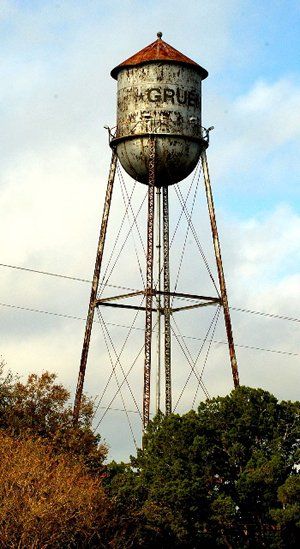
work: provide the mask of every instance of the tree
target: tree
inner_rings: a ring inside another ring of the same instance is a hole
[[[5,417],[9,408],[13,386],[17,379],[16,379],[9,370],[5,375],[5,367],[6,365],[4,360],[0,358],[0,425],[3,425],[5,421]]]
[[[26,383],[22,383],[10,374],[4,377],[0,368],[0,428],[5,430],[9,434],[15,437],[26,436],[37,436],[43,439],[51,441],[52,447],[60,453],[65,450],[77,460],[81,458],[90,470],[101,470],[104,459],[107,453],[106,447],[100,443],[100,436],[93,433],[92,427],[93,409],[93,404],[87,397],[83,397],[78,424],[73,425],[72,408],[69,402],[70,393],[63,385],[56,383],[56,375],[46,372],[40,375],[34,374],[29,375]]]
[[[272,510],[271,514],[280,530],[280,538],[285,546],[290,548],[299,547],[300,516],[300,474],[294,474],[289,476],[283,485],[278,488],[278,498],[281,504],[281,508]]]
[[[105,536],[106,524],[110,509],[110,505],[99,480],[89,474],[83,463],[74,464],[69,455],[55,453],[50,444],[42,440],[28,438],[16,439],[1,432],[0,437],[0,546],[7,548],[32,548],[91,547],[104,548],[108,546]]]
[[[299,458],[299,403],[279,402],[274,396],[264,390],[239,387],[228,396],[213,399],[200,404],[197,412],[192,411],[184,415],[158,416],[150,423],[144,438],[144,446],[131,461],[129,465],[117,466],[113,463],[110,468],[109,489],[116,502],[119,519],[116,537],[116,547],[179,547],[184,548],[209,547],[232,547],[236,548],[255,547],[286,547],[282,533],[284,496],[296,474],[295,468]],[[297,529],[294,514],[291,523]]]

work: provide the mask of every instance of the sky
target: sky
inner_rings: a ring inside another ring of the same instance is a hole
[[[300,96],[299,42],[300,6],[298,0],[244,0],[190,1],[185,7],[178,0],[68,1],[1,1],[0,6],[1,61],[0,246],[0,263],[67,275],[89,280],[92,276],[110,156],[105,125],[114,126],[116,117],[116,83],[109,75],[113,67],[156,39],[156,32],[162,31],[164,40],[206,68],[210,76],[203,82],[203,126],[213,126],[208,155],[230,303],[241,380],[243,384],[265,388],[281,399],[297,399],[299,382],[299,322],[279,319],[235,311],[240,308],[300,319],[300,198],[299,194]],[[91,289],[87,283],[39,275],[2,266],[0,270],[0,298],[1,356],[8,368],[25,380],[28,373],[49,370],[74,393],[84,332],[84,321],[32,312],[20,308],[36,309],[85,318]],[[110,410],[98,429],[110,447],[110,457],[126,459],[134,447],[124,414]],[[98,327],[94,326],[85,390],[94,398],[101,393],[109,370],[109,357]],[[232,386],[226,345],[213,343],[204,379],[211,396],[227,394]],[[205,279],[193,260],[192,244],[189,239],[183,282],[201,293]],[[128,286],[135,267],[135,258],[132,246],[126,259],[114,275],[113,284]],[[199,203],[199,233],[209,259],[213,263],[208,220],[205,216],[204,202]],[[109,245],[113,245],[123,205],[119,190],[114,198]],[[191,325],[185,316],[181,328],[194,337],[203,337],[206,327],[200,318]],[[140,407],[142,368],[136,368],[131,379],[134,394]],[[129,364],[142,336],[137,329],[130,350],[122,355],[123,368]],[[178,395],[186,372],[174,373],[174,394]],[[213,340],[226,340],[221,314]],[[138,414],[132,414],[133,429],[139,444],[140,424]],[[190,408],[192,389],[183,398],[181,412]],[[116,345],[122,345],[123,332],[120,327],[114,336]],[[174,197],[173,218],[174,224],[180,208]],[[172,257],[178,262],[180,236]],[[179,351],[174,343],[174,362],[179,361]],[[129,388],[125,387],[128,406],[132,406]],[[142,195],[145,188],[138,188],[136,202]],[[115,399],[113,406],[122,407],[122,400]],[[132,322],[118,315],[117,322]],[[106,322],[116,322],[110,312]]]

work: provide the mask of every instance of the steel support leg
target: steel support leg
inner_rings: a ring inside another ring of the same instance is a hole
[[[149,169],[148,202],[147,240],[146,277],[146,307],[145,330],[145,350],[144,373],[143,411],[143,428],[146,429],[149,422],[150,414],[150,391],[151,359],[152,335],[152,312],[153,290],[153,258],[154,236],[154,216],[155,176],[155,138],[150,138],[149,142],[150,146]]]
[[[156,186],[156,245],[157,267],[157,289],[158,291],[156,297],[157,321],[157,358],[156,381],[156,413],[160,412],[161,406],[161,318],[162,314],[161,307],[161,280],[162,276],[161,259],[161,188]]]
[[[210,219],[213,242],[216,260],[219,282],[226,330],[228,342],[232,374],[234,386],[235,388],[239,386],[239,378],[237,361],[236,357],[233,337],[231,320],[228,302],[223,266],[222,261],[220,244],[216,221],[215,211],[209,173],[206,151],[203,151],[201,157],[208,208]]]
[[[84,340],[83,345],[78,379],[73,412],[73,419],[75,424],[78,421],[82,396],[87,360],[95,309],[101,268],[105,243],[108,221],[111,203],[114,182],[117,162],[117,156],[114,152],[112,156],[108,180],[107,186],[100,233],[98,244],[96,259],[92,284],[88,313],[86,323]]]
[[[163,191],[163,262],[164,284],[164,328],[165,364],[165,411],[166,415],[171,414],[172,410],[171,370],[171,340],[170,317],[170,279],[169,256],[169,215],[168,192],[168,187],[164,185],[162,189]]]

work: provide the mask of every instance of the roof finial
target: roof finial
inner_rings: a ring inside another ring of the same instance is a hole
[[[162,39],[162,32],[157,32],[157,35],[158,39]]]

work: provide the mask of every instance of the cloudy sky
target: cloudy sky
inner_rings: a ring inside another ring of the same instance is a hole
[[[110,155],[104,125],[115,125],[116,84],[109,74],[113,67],[155,39],[157,31],[163,31],[163,39],[205,67],[210,73],[203,86],[203,125],[214,126],[208,154],[231,306],[300,319],[300,206],[299,187],[300,103],[299,42],[300,6],[298,0],[209,0],[182,2],[172,0],[96,0],[75,1],[3,0],[0,5],[1,61],[1,89],[0,220],[1,232],[0,263],[67,275],[89,280],[92,274]],[[0,309],[1,343],[0,353],[9,368],[24,378],[30,372],[54,371],[73,393],[76,382],[85,321],[33,312],[3,305],[35,309],[85,318],[89,296],[89,283],[39,275],[2,266],[0,270],[1,305]],[[232,309],[232,317],[242,384],[264,387],[283,399],[298,399],[299,372],[299,322],[240,312]],[[211,395],[226,394],[231,388],[230,368],[224,341],[224,326],[220,317],[203,379]],[[134,448],[124,413],[111,410],[100,425],[100,431],[109,444],[112,456],[125,458]],[[98,325],[94,328],[86,388],[93,397],[101,393],[110,368],[108,354]],[[134,283],[135,260],[132,247],[127,260],[114,274],[113,283],[126,286]],[[122,368],[128,368],[142,340],[141,331],[135,330],[130,351],[122,353]],[[184,334],[202,338],[208,326],[199,316],[191,329],[188,318],[183,323]],[[201,293],[202,280],[193,261],[187,262],[188,272],[183,279]],[[211,262],[210,237],[203,203],[198,210],[204,214],[201,241]],[[140,408],[142,370],[138,365],[130,380],[137,402]],[[114,241],[122,200],[116,191],[114,217],[112,221],[110,244]],[[174,371],[174,394],[178,396],[188,370],[186,364],[180,373]],[[108,314],[106,322],[130,325],[131,320]],[[132,414],[132,423],[138,442],[140,425],[138,414]],[[183,399],[181,411],[191,406],[192,386]],[[124,334],[120,327],[113,336],[116,347],[122,345]],[[135,408],[128,387],[124,387],[124,398],[129,408]],[[116,390],[112,380],[107,399],[102,402],[107,405]],[[123,408],[119,396],[110,407]],[[174,200],[173,212],[175,221],[179,204]],[[174,362],[181,363],[174,344]],[[137,203],[145,189],[137,189]],[[193,347],[190,351],[195,358],[198,349]]]

